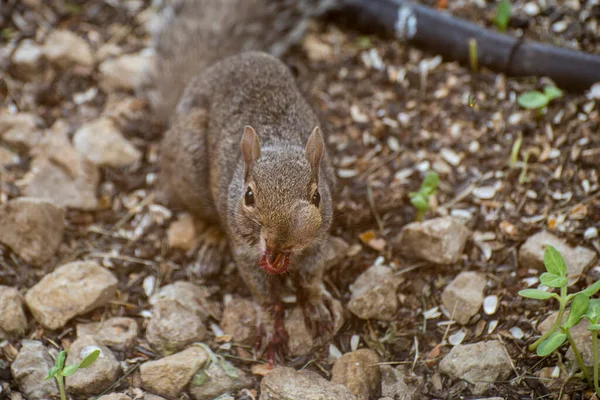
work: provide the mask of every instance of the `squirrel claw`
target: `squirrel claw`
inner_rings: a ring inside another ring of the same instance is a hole
[[[267,332],[263,323],[260,323],[257,329],[257,337],[255,343],[255,350],[258,356],[266,355],[266,357],[270,365],[273,366],[276,360],[279,361],[283,361],[288,351],[288,342],[289,336],[284,324],[284,312],[282,304],[276,304],[266,309],[272,313],[274,320],[273,330],[272,333]]]
[[[335,312],[333,308],[333,303],[331,295],[324,290],[319,297],[315,299],[308,299],[302,302],[302,309],[304,316],[305,325],[314,338],[321,337],[332,337],[334,330]]]

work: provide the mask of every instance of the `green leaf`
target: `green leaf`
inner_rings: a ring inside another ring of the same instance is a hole
[[[538,91],[531,91],[519,95],[517,99],[517,103],[522,107],[528,109],[539,109],[546,106],[548,103],[548,98],[542,93]]]
[[[59,370],[59,369],[56,365],[49,370],[48,375],[44,380],[48,380],[53,378]]]
[[[549,355],[564,343],[567,337],[567,334],[557,331],[552,333],[549,337],[538,346],[536,350],[537,355],[543,357]]]
[[[438,174],[434,171],[430,171],[426,176],[421,186],[421,191],[429,194],[433,194],[437,188],[439,184],[439,178]]]
[[[593,324],[596,324],[600,318],[600,299],[591,299],[584,317]]]
[[[563,92],[558,88],[554,86],[546,86],[544,89],[544,94],[548,100],[549,101],[550,101],[556,98],[561,97],[563,96]]]
[[[558,275],[562,277],[566,277],[567,268],[566,264],[560,252],[550,245],[547,245],[544,255],[544,264],[547,271],[553,274]]]
[[[587,330],[592,331],[600,331],[600,324],[590,324],[589,326],[588,324]]]
[[[569,314],[566,320],[562,326],[569,329],[578,324],[581,319],[588,309],[590,301],[589,297],[584,293],[578,293],[572,300]]]
[[[81,368],[85,368],[89,367],[92,363],[96,361],[100,354],[100,349],[99,351],[98,349],[93,351],[89,354],[80,362],[79,367]]]
[[[584,293],[590,297],[592,296],[600,290],[600,280],[599,280],[587,288],[582,291],[582,293]]]
[[[566,286],[568,283],[568,281],[566,277],[559,276],[555,274],[547,272],[543,273],[540,277],[540,281],[543,285],[554,288],[558,288]]]
[[[69,365],[63,368],[65,369],[62,370],[62,374],[67,377],[72,375],[79,369],[79,365]]]
[[[526,298],[542,300],[548,299],[552,297],[553,297],[553,293],[552,293],[537,289],[526,289],[518,292],[519,295]]]
[[[57,357],[55,365],[57,366],[60,371],[64,366],[64,364],[66,357],[66,352],[67,351],[64,350],[60,351]]]
[[[509,0],[501,0],[496,9],[495,24],[500,32],[504,32],[506,31],[511,14],[511,6]]]
[[[429,207],[429,203],[425,197],[419,194],[418,195],[411,198],[410,200],[412,205],[418,210],[423,211],[427,211]]]

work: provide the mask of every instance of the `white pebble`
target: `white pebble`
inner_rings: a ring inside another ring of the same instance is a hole
[[[452,209],[450,213],[451,216],[453,217],[470,221],[473,217],[472,213],[468,210],[460,209]]]
[[[540,12],[541,11],[539,5],[533,2],[529,2],[524,5],[524,9],[525,13],[529,16],[537,16]]]
[[[347,178],[351,178],[356,176],[357,174],[358,176],[358,171],[357,171],[353,169],[339,169],[338,172],[338,176],[343,179]]]
[[[398,152],[401,149],[400,144],[397,138],[392,136],[391,135],[388,139],[387,143],[389,148],[394,152]]]
[[[510,329],[510,331],[511,335],[516,339],[521,339],[524,337],[524,333],[521,328],[517,327],[514,327]]]
[[[443,159],[450,164],[454,166],[456,166],[460,165],[460,164],[462,157],[451,149],[443,148],[440,153]]]
[[[588,240],[597,238],[598,236],[598,229],[595,227],[590,227],[586,229],[584,233],[584,238]]]
[[[455,346],[461,344],[465,338],[466,336],[466,332],[462,329],[448,337],[448,341],[451,345]]]
[[[494,198],[497,189],[491,186],[483,186],[473,189],[473,195],[478,198],[481,199],[490,199]]]
[[[154,293],[155,287],[156,279],[153,275],[149,275],[143,280],[143,284],[142,285],[145,293],[148,298]]]
[[[441,312],[439,310],[439,306],[438,308],[437,306],[423,312],[423,316],[428,320],[429,319],[435,319],[440,317],[441,316]]]
[[[479,151],[480,149],[480,143],[477,141],[471,141],[469,144],[469,152],[471,153],[475,153]]]
[[[336,360],[341,357],[342,357],[342,353],[333,343],[329,345],[329,353],[330,357],[334,360]]]
[[[491,334],[496,328],[498,324],[498,320],[493,320],[489,322],[488,329],[488,334]]]
[[[353,335],[350,342],[352,351],[356,351],[357,350],[360,343],[360,336],[358,335]]]
[[[596,82],[598,83],[593,84],[590,89],[587,95],[588,98],[593,99],[600,99],[600,82]]]
[[[357,105],[352,105],[350,109],[351,116],[354,121],[358,123],[363,123],[368,122],[368,115],[364,113],[363,113]]]
[[[497,311],[498,305],[498,296],[494,295],[491,295],[484,298],[483,307],[485,313],[488,315],[492,315]]]
[[[568,22],[563,20],[555,23],[552,26],[553,31],[557,33],[561,33],[565,31],[568,27]]]
[[[527,287],[531,287],[539,282],[539,279],[536,277],[527,277],[521,280],[527,285]]]

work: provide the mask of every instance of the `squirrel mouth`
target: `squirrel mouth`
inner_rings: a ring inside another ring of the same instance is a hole
[[[275,275],[283,273],[287,271],[289,266],[289,253],[284,253],[274,252],[267,250],[259,257],[259,264],[266,273],[270,274]]]

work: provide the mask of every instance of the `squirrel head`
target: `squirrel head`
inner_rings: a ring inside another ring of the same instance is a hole
[[[312,243],[320,234],[328,229],[331,223],[332,209],[330,189],[324,179],[319,179],[320,166],[325,148],[323,138],[318,127],[314,128],[304,149],[296,147],[266,147],[262,149],[258,135],[252,127],[246,125],[241,142],[244,186],[236,203],[235,216],[237,230],[240,237],[259,254],[258,264],[269,274],[279,274],[287,271],[293,258]]]

